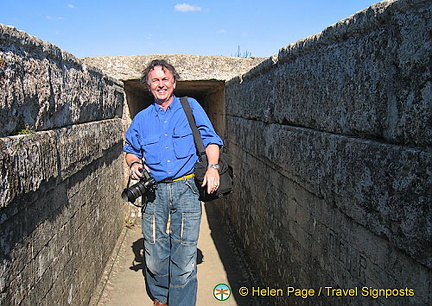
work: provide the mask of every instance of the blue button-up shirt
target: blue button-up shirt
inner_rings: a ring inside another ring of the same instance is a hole
[[[198,155],[195,146],[192,131],[182,106],[179,98],[175,97],[165,112],[156,102],[137,114],[134,118],[126,134],[126,144],[122,151],[136,155],[137,157],[145,159],[145,163],[149,168],[152,176],[158,181],[169,178],[173,179],[193,173],[194,169],[194,165],[198,159]],[[207,115],[199,103],[194,98],[188,98],[195,120],[205,147],[210,144],[224,145],[221,139],[216,133]]]

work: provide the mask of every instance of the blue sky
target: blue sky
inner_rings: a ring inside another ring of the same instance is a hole
[[[247,0],[131,0],[121,1],[107,0],[103,1],[87,0],[0,0],[0,23],[13,26],[54,44],[78,57],[97,56],[156,54],[191,54],[232,56],[237,54],[240,46],[240,54],[246,52],[252,56],[270,56],[278,53],[278,49],[298,40],[320,32],[328,26],[378,2],[373,0],[267,0],[261,1]]]

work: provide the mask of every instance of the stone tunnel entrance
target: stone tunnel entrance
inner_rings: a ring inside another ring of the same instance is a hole
[[[179,97],[187,95],[196,99],[200,103],[207,113],[218,134],[223,137],[225,130],[225,116],[224,81],[208,80],[197,80],[195,81],[177,81],[177,85],[174,94]],[[153,98],[145,86],[138,80],[130,80],[124,82],[124,86],[129,112],[127,115],[132,119],[138,112],[148,106],[153,102]]]

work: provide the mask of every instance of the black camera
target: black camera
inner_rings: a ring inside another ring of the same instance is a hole
[[[132,203],[140,196],[147,197],[148,194],[156,189],[156,182],[154,178],[150,176],[150,174],[144,168],[142,172],[143,176],[139,182],[129,187],[124,189],[122,193],[122,197],[124,201],[128,201]]]

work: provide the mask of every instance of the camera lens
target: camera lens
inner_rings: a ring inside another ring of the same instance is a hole
[[[124,189],[124,190],[122,193],[122,199],[125,201],[133,202],[141,195],[139,192],[139,188],[132,188],[133,187],[132,185],[131,188],[128,188]]]
[[[122,198],[124,201],[128,201],[132,203],[139,197],[142,195],[144,195],[151,190],[154,186],[156,182],[153,178],[149,176],[148,178],[144,178],[142,179],[137,183],[125,189],[122,193]]]

